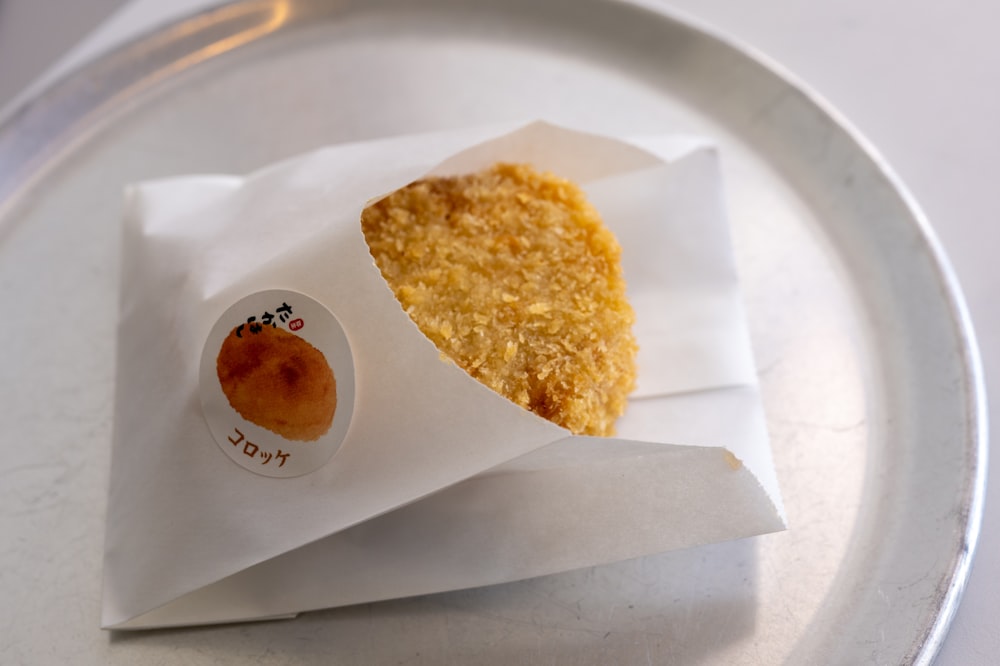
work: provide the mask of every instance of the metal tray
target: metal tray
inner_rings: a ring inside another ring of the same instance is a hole
[[[960,597],[978,531],[984,490],[986,421],[981,372],[969,321],[954,279],[923,217],[890,171],[849,127],[802,86],[726,39],[642,3],[605,0],[530,2],[247,0],[202,14],[148,35],[88,65],[8,115],[0,128],[0,302],[4,319],[0,506],[3,658],[12,663],[244,663],[607,663],[792,664],[927,663],[936,652]],[[293,621],[113,636],[97,630],[116,327],[121,190],[129,181],[190,172],[244,172],[322,144],[409,132],[536,117],[615,132],[685,132],[713,136],[723,159],[736,247],[776,459],[791,524],[785,533],[652,557],[506,585],[305,614]]]

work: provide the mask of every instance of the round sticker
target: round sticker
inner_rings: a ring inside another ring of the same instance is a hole
[[[313,471],[325,464],[340,446],[348,430],[354,404],[354,368],[347,337],[335,316],[320,303],[302,294],[286,290],[267,290],[246,296],[226,310],[209,333],[202,355],[200,369],[200,393],[205,416],[216,443],[230,459],[251,472],[272,477],[294,477]]]

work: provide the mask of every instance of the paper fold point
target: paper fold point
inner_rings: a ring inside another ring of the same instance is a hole
[[[783,513],[767,437],[724,210],[717,154],[706,142],[680,136],[627,142],[535,123],[520,127],[478,129],[335,146],[280,163],[246,177],[187,177],[136,185],[129,192],[125,235],[116,409],[106,541],[103,627],[132,628],[212,623],[289,616],[301,611],[504,582],[679,548],[784,529]],[[577,437],[509,402],[442,359],[397,303],[367,251],[359,221],[365,203],[429,173],[463,173],[498,162],[525,162],[578,182],[618,238],[640,345],[638,388],[614,439]],[[314,471],[292,478],[266,478],[231,462],[213,439],[199,401],[199,358],[211,328],[229,306],[250,294],[275,289],[304,294],[331,311],[343,327],[355,367],[354,404],[349,430],[331,460]]]

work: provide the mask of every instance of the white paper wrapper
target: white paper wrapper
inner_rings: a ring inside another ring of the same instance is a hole
[[[128,191],[113,453],[107,528],[102,626],[123,629],[284,617],[300,611],[496,583],[783,529],[784,516],[771,457],[725,219],[717,154],[704,140],[660,136],[626,142],[535,123],[522,127],[479,129],[329,147],[246,176],[195,176],[141,184]],[[394,299],[367,250],[358,220],[365,203],[425,175],[470,172],[499,161],[527,162],[578,182],[622,244],[624,269],[637,319],[639,380],[615,440],[575,436],[498,396],[440,357]],[[343,328],[354,364],[354,403],[349,429],[334,457],[315,471],[290,478],[269,478],[235,465],[212,438],[199,397],[199,363],[208,334],[227,308],[249,294],[272,289],[304,293],[330,310]]]

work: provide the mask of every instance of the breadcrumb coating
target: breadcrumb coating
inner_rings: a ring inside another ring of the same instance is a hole
[[[612,436],[616,418],[625,411],[627,397],[634,385],[636,344],[632,331],[634,312],[626,299],[619,244],[576,184],[521,164],[498,164],[481,172],[465,176],[426,179],[410,184],[365,208],[361,225],[375,262],[406,312],[441,352],[476,379],[512,401],[577,434]]]

